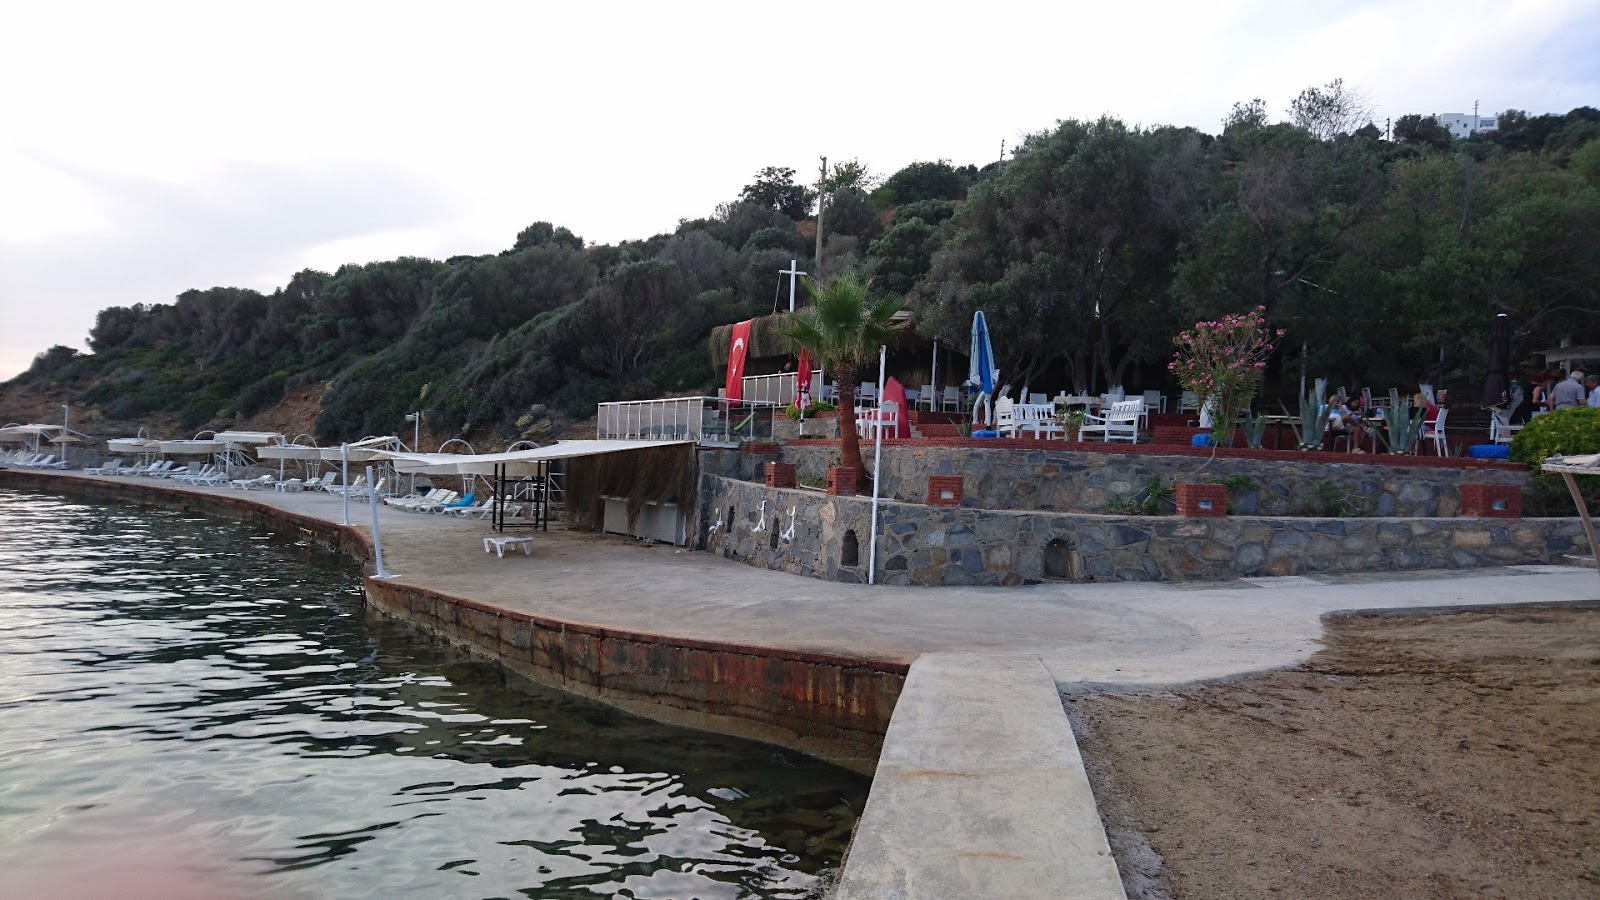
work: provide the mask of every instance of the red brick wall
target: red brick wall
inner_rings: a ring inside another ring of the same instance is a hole
[[[1521,518],[1521,489],[1517,486],[1477,484],[1463,484],[1460,489],[1462,501],[1461,512],[1462,516]]]
[[[1181,483],[1176,486],[1176,506],[1178,515],[1192,517],[1225,516],[1227,503],[1226,486],[1219,484],[1203,484]]]
[[[959,476],[928,476],[927,505],[960,507],[963,494],[963,478]]]

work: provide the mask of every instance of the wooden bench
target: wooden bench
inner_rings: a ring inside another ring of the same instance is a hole
[[[1080,429],[1080,437],[1093,433],[1103,434],[1103,441],[1120,440],[1136,443],[1138,439],[1138,424],[1144,409],[1144,402],[1142,398],[1116,402],[1106,409],[1103,415],[1090,415]]]
[[[483,538],[484,553],[493,551],[497,553],[498,557],[503,558],[507,547],[514,549],[520,548],[525,555],[531,555],[532,550],[533,538],[527,537],[490,536]]]

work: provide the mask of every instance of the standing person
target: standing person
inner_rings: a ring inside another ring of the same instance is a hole
[[[1585,401],[1585,393],[1583,385],[1584,373],[1575,369],[1568,378],[1555,385],[1550,392],[1551,409],[1555,410],[1578,407],[1583,405]]]
[[[1590,375],[1585,382],[1589,392],[1586,405],[1593,408],[1600,408],[1600,375]]]
[[[1551,374],[1548,370],[1541,370],[1532,378],[1532,389],[1530,400],[1533,413],[1548,411],[1549,405],[1548,394],[1550,386]]]

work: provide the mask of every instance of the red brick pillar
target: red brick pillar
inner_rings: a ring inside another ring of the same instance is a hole
[[[959,476],[928,476],[927,504],[934,506],[945,506],[960,507],[963,495],[963,478]]]
[[[797,483],[796,465],[778,462],[767,462],[765,469],[765,482],[767,487],[778,488],[795,488]]]
[[[826,478],[826,493],[834,495],[841,495],[854,496],[857,492],[858,470],[852,467],[834,466],[827,469]]]
[[[1176,486],[1176,511],[1179,516],[1196,517],[1220,517],[1226,515],[1227,497],[1226,485],[1181,483]]]
[[[1521,517],[1521,489],[1517,486],[1477,484],[1463,484],[1460,489],[1461,493],[1461,515],[1472,517],[1490,517],[1517,518]]]

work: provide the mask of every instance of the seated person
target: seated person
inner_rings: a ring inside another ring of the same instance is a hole
[[[1352,409],[1346,398],[1338,394],[1329,397],[1328,432],[1335,435],[1347,435],[1350,440],[1350,447],[1353,452],[1364,452],[1359,447],[1366,441],[1366,430],[1359,414]]]

